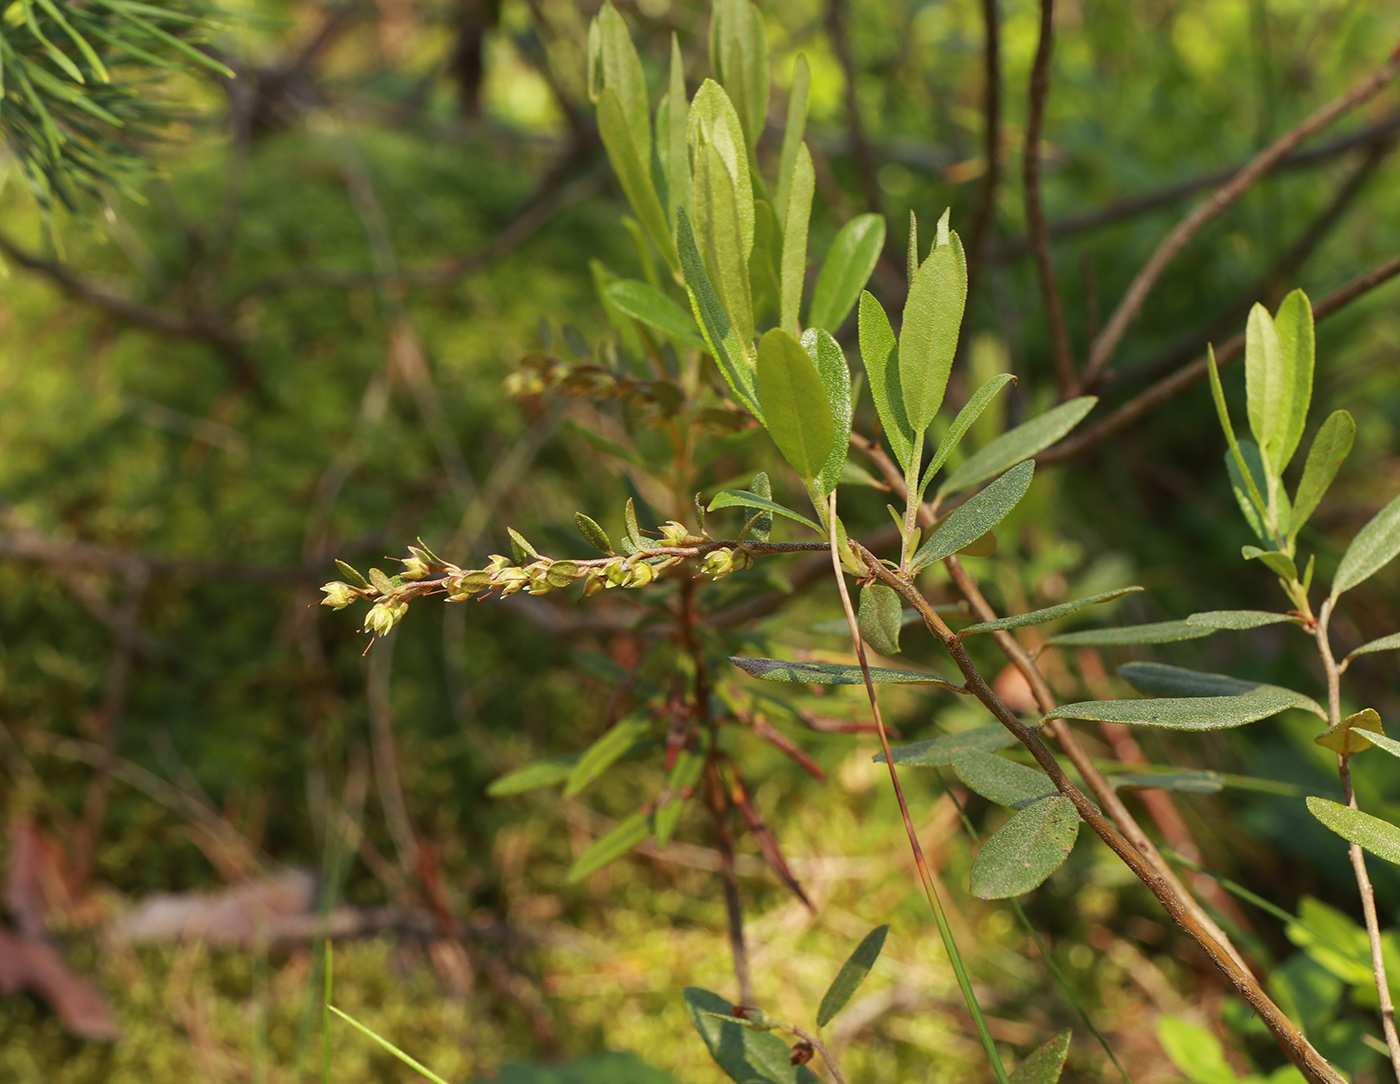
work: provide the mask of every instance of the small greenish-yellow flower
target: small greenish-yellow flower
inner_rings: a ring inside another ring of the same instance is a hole
[[[361,592],[349,584],[339,581],[333,581],[323,586],[319,589],[327,595],[321,601],[321,605],[328,606],[336,610],[340,610],[361,597]]]
[[[660,546],[678,546],[694,544],[699,540],[692,536],[687,527],[676,521],[668,521],[659,528],[661,536]]]
[[[466,570],[452,576],[445,582],[448,601],[464,601],[492,586],[492,574],[485,570]]]
[[[588,573],[585,582],[583,593],[583,598],[588,598],[602,590],[607,585],[601,572],[595,570]]]
[[[366,616],[363,631],[372,633],[376,636],[387,635],[407,611],[409,602],[390,598],[382,600],[371,607]]]
[[[529,573],[524,569],[511,567],[502,569],[493,576],[493,584],[501,590],[502,597],[507,597],[516,593],[528,586],[531,578]]]
[[[498,572],[504,569],[514,567],[511,559],[501,555],[497,554],[491,556],[485,571],[493,573]]]
[[[547,593],[554,588],[549,579],[549,561],[537,561],[532,563],[523,570],[529,576],[529,593],[536,595]]]
[[[415,555],[403,561],[403,570],[400,574],[403,579],[410,580],[420,580],[430,574],[432,570],[427,560],[423,556]]]
[[[625,585],[629,579],[630,571],[627,558],[618,557],[606,564],[603,569],[603,574],[606,580],[606,586],[610,588]]]
[[[643,562],[639,562],[631,568],[631,573],[625,586],[631,588],[642,587],[654,581],[656,577],[656,571],[653,565]]]

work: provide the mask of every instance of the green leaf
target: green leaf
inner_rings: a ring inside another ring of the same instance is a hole
[[[1048,623],[1090,606],[1113,600],[1126,594],[1144,590],[1139,586],[1129,586],[1027,613],[971,625],[959,631],[959,637],[965,637],[973,634]]]
[[[634,212],[671,268],[677,267],[677,255],[666,216],[657,197],[648,164],[651,158],[643,158],[624,114],[624,109],[615,90],[605,86],[598,96],[597,116],[600,135],[619,182]]]
[[[575,519],[577,528],[588,543],[604,554],[610,555],[614,552],[610,541],[605,531],[592,519],[582,512],[576,512]]]
[[[907,474],[910,470],[913,445],[912,431],[905,411],[899,375],[897,342],[885,310],[869,291],[863,291],[860,297],[858,320],[860,350],[872,396],[887,440],[896,459]]]
[[[750,343],[754,334],[746,270],[754,239],[754,201],[749,163],[739,116],[723,87],[708,78],[695,94],[688,118],[688,139],[695,168],[692,183],[695,234],[700,248],[740,339]]]
[[[1296,289],[1285,297],[1276,314],[1275,322],[1283,357],[1283,379],[1288,388],[1287,400],[1289,404],[1287,416],[1282,419],[1279,472],[1291,461],[1303,434],[1312,394],[1315,350],[1314,320],[1310,301],[1301,289]]]
[[[335,563],[338,569],[348,582],[355,586],[365,589],[370,587],[368,581],[352,566],[340,559],[335,559]]]
[[[768,541],[770,536],[773,524],[773,515],[771,511],[748,505],[754,512],[759,514],[751,529],[754,538],[758,541]],[[763,500],[771,500],[771,485],[769,477],[766,472],[758,472],[750,483],[750,492]]]
[[[606,299],[627,315],[673,339],[683,346],[701,350],[707,349],[705,341],[691,316],[681,306],[647,283],[636,280],[617,280],[604,289]]]
[[[1224,459],[1233,494],[1246,521],[1259,539],[1267,544],[1270,540],[1270,533],[1266,525],[1266,515],[1263,504],[1257,504],[1252,494],[1257,494],[1266,484],[1263,469],[1256,446],[1251,441],[1241,441],[1225,452]],[[1243,461],[1248,474],[1243,473],[1240,465]]]
[[[578,794],[636,745],[646,734],[651,727],[647,719],[633,717],[619,721],[602,734],[581,756],[569,774],[564,791],[564,797],[572,797]]]
[[[971,892],[978,897],[987,900],[1010,898],[1030,891],[1045,881],[1068,857],[1077,839],[1079,816],[1070,800],[1057,794],[1040,799],[1018,812],[982,846],[973,863],[971,871]]]
[[[1018,810],[1059,792],[1045,772],[987,752],[965,749],[953,758],[951,765],[960,780],[975,793],[997,804]]]
[[[1220,630],[1246,630],[1273,624],[1294,622],[1298,620],[1290,614],[1252,610],[1227,610],[1195,613],[1186,618],[1186,624]]]
[[[756,146],[763,131],[769,96],[769,72],[767,44],[763,19],[757,8],[747,0],[715,0],[712,12],[709,43],[711,69],[725,89],[739,117],[747,146],[751,148]]]
[[[1158,789],[1186,793],[1216,793],[1223,789],[1226,780],[1220,773],[1210,770],[1107,775],[1107,783],[1116,789]]]
[[[757,319],[761,319],[771,312],[776,320],[780,312],[782,287],[780,279],[780,268],[783,245],[782,230],[769,203],[762,199],[755,199],[755,224],[754,245],[748,262],[748,272],[752,294],[752,311]]]
[[[1241,548],[1242,557],[1247,560],[1259,560],[1279,576],[1290,582],[1297,579],[1296,564],[1288,554],[1280,551],[1272,550],[1266,551],[1254,546],[1246,545]]]
[[[1060,1077],[1067,1057],[1072,1035],[1070,1029],[1061,1032],[1031,1053],[1010,1075],[1010,1084],[1056,1084]]]
[[[695,987],[686,987],[684,996],[692,1025],[702,1038],[715,1062],[737,1084],[795,1084],[797,1078],[796,1067],[791,1064],[789,1047],[782,1039],[768,1031],[753,1028],[721,1018],[733,1015],[734,1004],[714,992]]]
[[[488,786],[486,792],[490,797],[503,797],[516,795],[540,788],[562,783],[569,777],[581,754],[571,753],[530,763],[499,777]]]
[[[1379,714],[1373,709],[1367,708],[1344,719],[1339,724],[1330,727],[1314,739],[1316,743],[1342,755],[1351,755],[1373,746],[1372,737],[1377,735],[1384,737],[1383,727]]]
[[[699,779],[706,760],[706,749],[682,748],[667,778],[666,789],[670,796],[669,801],[659,805],[654,814],[654,825],[655,841],[658,848],[665,848],[673,834],[685,805],[682,792],[695,786]]]
[[[818,1028],[824,1028],[846,1005],[873,967],[882,949],[889,927],[882,924],[868,933],[843,965],[822,999],[817,1015]]]
[[[671,37],[671,60],[664,114],[665,126],[661,125],[662,111],[659,106],[656,136],[659,149],[664,147],[664,153],[660,155],[666,187],[666,205],[667,219],[673,232],[677,229],[679,207],[691,207],[691,171],[687,153],[688,105],[685,92],[684,64],[676,34],[673,30]]]
[[[829,685],[864,685],[864,679],[861,667],[857,664],[825,662],[799,662],[766,658],[730,657],[730,661],[750,675],[768,681]],[[959,687],[937,676],[924,672],[894,668],[868,667],[872,683],[932,684],[958,692]]]
[[[919,496],[922,497],[932,479],[943,466],[954,449],[981,415],[998,391],[1007,384],[1016,380],[1012,374],[1000,373],[988,380],[968,399],[939,443],[935,453],[924,473],[919,485]]]
[[[762,414],[754,391],[752,372],[744,362],[751,347],[740,339],[708,275],[686,210],[683,206],[677,213],[677,242],[679,257],[692,307],[709,349],[736,398],[762,422]]]
[[[967,281],[952,244],[937,246],[916,272],[905,304],[899,340],[899,370],[905,408],[912,430],[917,434],[925,430],[936,415],[943,399],[957,345],[966,297]]]
[[[327,1004],[326,1008],[340,1017],[378,1044],[396,1058],[430,1081],[434,1084],[448,1084],[448,1082],[401,1050],[388,1040],[333,1005]]]
[[[1137,690],[1147,695],[1189,697],[1212,697],[1242,695],[1264,687],[1286,692],[1295,698],[1296,706],[1325,718],[1327,713],[1317,702],[1303,694],[1265,683],[1158,663],[1144,662],[1131,662],[1118,667],[1119,675]]]
[[[1355,809],[1318,797],[1307,797],[1306,803],[1309,810],[1321,823],[1348,841],[1389,862],[1400,864],[1400,829],[1390,823]]]
[[[956,756],[970,750],[989,752],[1008,747],[1017,741],[1002,723],[995,723],[894,747],[891,751],[894,762],[901,765],[925,767],[943,767],[951,765]],[[886,762],[883,752],[872,758],[877,763]]]
[[[576,860],[568,871],[567,882],[571,884],[579,881],[621,857],[644,840],[651,831],[650,820],[645,814],[638,812],[630,815],[617,822],[609,831],[595,840]]]
[[[652,155],[650,126],[648,112],[648,97],[642,65],[624,20],[611,3],[605,3],[596,18],[598,55],[597,62],[590,74],[598,82],[593,97],[601,103],[603,89],[611,89],[617,97],[620,115],[627,127],[641,163],[650,163]]]
[[[1096,701],[1062,705],[1044,717],[1108,722],[1195,731],[1231,728],[1273,716],[1288,708],[1298,707],[1298,694],[1271,686],[1261,686],[1243,695]]]
[[[832,407],[817,367],[798,341],[780,328],[768,330],[760,341],[756,374],[759,401],[763,411],[764,423],[782,455],[805,482],[817,478],[832,450],[835,437]]]
[[[1293,407],[1294,382],[1287,371],[1283,348],[1275,322],[1264,306],[1256,303],[1251,309],[1247,323],[1245,364],[1248,414],[1251,431],[1260,450],[1270,488],[1274,486],[1286,463],[1282,456]]]
[[[742,507],[770,512],[802,524],[821,534],[825,534],[823,528],[814,521],[770,500],[766,500],[751,492],[735,490],[724,490],[715,496],[708,506],[707,512],[727,507]]]
[[[810,79],[810,69],[804,54],[798,54],[794,67],[793,82],[789,96],[783,142],[779,160],[778,181],[774,204],[780,222],[786,221],[790,185],[799,148],[802,144],[808,110]]]
[[[1085,630],[1055,635],[1046,641],[1046,646],[1119,646],[1175,642],[1205,637],[1214,633],[1214,629],[1191,625],[1184,621],[1168,621],[1137,625]]]
[[[822,329],[810,329],[802,335],[802,345],[816,366],[832,411],[833,425],[833,442],[831,450],[822,466],[818,479],[822,492],[828,494],[834,490],[839,482],[847,458],[853,413],[852,386],[850,371],[843,352],[830,333]]]
[[[1018,464],[948,515],[916,552],[911,563],[913,570],[918,571],[961,550],[991,530],[1009,514],[1025,495],[1033,476],[1034,462],[1028,461]]]
[[[859,599],[858,618],[859,629],[862,639],[881,655],[889,656],[900,653],[899,638],[903,620],[901,599],[896,591],[884,584],[872,583],[862,588]]]
[[[1295,496],[1289,537],[1293,540],[1320,503],[1352,447],[1356,427],[1352,417],[1346,410],[1336,410],[1324,421],[1313,440]]]
[[[1394,633],[1382,638],[1366,643],[1350,652],[1347,657],[1348,661],[1355,656],[1391,650],[1400,649],[1400,633]]]
[[[507,527],[512,550],[513,558],[516,564],[524,565],[538,559],[540,555],[529,541],[515,529]]]
[[[833,240],[817,278],[808,315],[808,326],[836,332],[855,305],[879,258],[885,239],[885,222],[883,216],[863,213],[844,225]]]
[[[648,548],[648,544],[641,532],[637,518],[634,499],[629,497],[624,509],[625,523],[628,538],[637,551]]]
[[[1400,552],[1400,496],[1397,496],[1374,516],[1354,537],[1341,560],[1332,586],[1331,597],[1335,600],[1341,593],[1358,585],[1385,565]]]
[[[798,149],[793,166],[793,174],[786,188],[788,199],[785,216],[780,220],[782,225],[782,247],[780,309],[779,326],[793,335],[798,334],[800,308],[805,277],[809,222],[814,189],[814,172],[810,154],[804,142]]]
[[[1059,440],[1074,428],[1095,405],[1097,397],[1086,396],[1066,402],[1002,435],[970,457],[941,484],[938,493],[945,496],[974,486],[1015,464],[1032,456]]]
[[[1195,1084],[1239,1084],[1238,1079],[1226,1061],[1219,1039],[1208,1029],[1176,1016],[1163,1016],[1158,1020],[1157,1035],[1160,1045],[1170,1061]]]

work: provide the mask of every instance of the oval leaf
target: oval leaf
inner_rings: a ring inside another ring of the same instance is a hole
[[[753,677],[770,681],[830,685],[864,685],[863,669],[857,664],[824,662],[797,662],[766,658],[730,657],[730,661]],[[959,687],[934,675],[917,671],[880,667],[868,667],[872,683],[933,684],[959,692]]]
[[[898,367],[897,341],[886,312],[873,295],[866,291],[861,294],[858,322],[860,351],[870,389],[883,430],[897,461],[909,473],[912,454],[912,431],[905,411]]]
[[[966,750],[957,754],[952,761],[952,768],[962,782],[977,794],[997,804],[1018,810],[1058,792],[1052,781],[1043,771],[982,751]]]
[[[1351,449],[1355,433],[1355,421],[1346,410],[1337,410],[1326,419],[1318,431],[1309,450],[1302,476],[1295,494],[1293,513],[1290,523],[1290,536],[1294,538],[1319,504]]]
[[[861,942],[843,965],[822,999],[817,1016],[817,1027],[825,1027],[848,1002],[868,974],[879,956],[889,929],[888,925],[881,925],[872,930]]]
[[[692,1025],[702,1038],[715,1062],[737,1084],[794,1084],[797,1078],[796,1067],[790,1063],[790,1049],[782,1039],[768,1031],[746,1026],[733,1021],[734,1004],[716,993],[696,987],[686,987],[684,996]]]
[[[828,251],[815,286],[808,316],[808,325],[835,333],[855,305],[883,249],[886,228],[884,218],[876,214],[863,214],[846,223],[837,234]]]
[[[1331,592],[1332,599],[1361,583],[1400,553],[1400,496],[1397,496],[1374,516],[1355,536],[1344,555],[1338,568]]]
[[[1017,465],[951,513],[916,552],[911,564],[915,572],[955,553],[979,539],[1004,519],[1020,501],[1029,487],[1034,471],[1034,462],[1027,461]]]
[[[1042,624],[1053,621],[1087,607],[1116,599],[1126,594],[1144,590],[1139,586],[1129,586],[1020,615],[1011,616],[968,626],[959,632],[960,636]]]
[[[936,247],[914,275],[905,305],[898,349],[900,378],[906,413],[913,431],[918,434],[928,427],[942,403],[957,345],[966,297],[966,275],[959,265],[954,247],[947,244]]]
[[[876,652],[886,656],[898,654],[900,650],[899,641],[903,618],[900,596],[891,588],[882,584],[869,584],[862,589],[859,600],[858,619],[860,635]]]
[[[1363,812],[1322,798],[1309,796],[1306,801],[1309,811],[1324,825],[1351,843],[1358,845],[1370,853],[1395,864],[1400,864],[1400,828]]]
[[[1344,719],[1338,724],[1329,728],[1315,738],[1315,742],[1339,754],[1348,756],[1373,746],[1372,737],[1377,735],[1384,737],[1383,725],[1378,713],[1373,709],[1367,708]]]
[[[765,425],[782,455],[805,482],[818,476],[832,450],[835,437],[832,409],[822,380],[816,366],[798,341],[779,328],[767,332],[760,342],[757,366],[757,391]]]
[[[1015,464],[1034,455],[1060,439],[1078,425],[1097,402],[1097,397],[1087,396],[1069,401],[1005,433],[970,457],[942,483],[938,492],[944,496],[975,486]]]
[[[986,900],[1007,898],[1025,893],[1037,887],[1067,859],[1076,841],[1079,823],[1078,813],[1069,799],[1057,794],[1039,800],[1017,813],[983,845],[974,861],[971,872],[971,889],[974,895]]]
[[[1272,686],[1261,686],[1251,692],[1236,696],[1212,696],[1081,702],[1059,707],[1045,717],[1087,720],[1197,731],[1230,728],[1270,717],[1290,707],[1298,707],[1298,695]]]
[[[1067,1030],[1058,1034],[1030,1054],[1010,1075],[1010,1084],[1056,1084],[1060,1077],[1066,1060],[1072,1035],[1071,1031]]]
[[[576,512],[575,521],[578,529],[587,542],[600,552],[610,555],[614,552],[610,540],[605,532],[597,522],[582,512]]]

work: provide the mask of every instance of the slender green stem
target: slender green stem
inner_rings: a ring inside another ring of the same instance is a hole
[[[857,657],[864,677],[867,694],[914,861],[960,989],[989,1061],[1000,1084],[1010,1084],[969,978],[963,959],[948,922],[945,910],[925,858],[905,800],[878,703],[856,617],[842,571],[836,531],[836,496],[833,491],[829,503],[830,544],[834,573]]]
[[[810,1033],[795,1025],[787,1025],[789,1030],[800,1039],[808,1042],[821,1057],[828,1068],[835,1084],[846,1084],[846,1080],[837,1063],[830,1053],[828,1049],[816,1033]]]

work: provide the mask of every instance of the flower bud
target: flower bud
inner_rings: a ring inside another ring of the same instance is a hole
[[[608,588],[621,586],[627,583],[630,573],[626,558],[618,557],[604,565],[603,573]]]
[[[642,587],[654,581],[656,577],[656,570],[652,565],[644,562],[639,562],[631,569],[631,573],[625,586],[629,588]]]
[[[407,612],[408,604],[405,600],[385,599],[375,604],[367,613],[363,631],[374,633],[375,637],[387,634]]]
[[[684,525],[676,521],[668,521],[659,528],[661,539],[660,546],[677,546],[692,544],[696,541]]]
[[[448,593],[448,601],[464,601],[494,585],[491,573],[485,570],[467,570],[449,578],[445,585]]]
[[[319,604],[329,606],[336,610],[340,610],[361,597],[361,592],[349,584],[339,581],[334,581],[324,585],[319,589],[327,595]]]
[[[416,555],[402,561],[404,568],[400,574],[403,579],[410,580],[419,580],[429,575],[432,570],[427,559]]]
[[[596,570],[588,573],[583,592],[583,598],[588,598],[602,590],[606,585],[604,578],[601,573]]]

